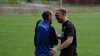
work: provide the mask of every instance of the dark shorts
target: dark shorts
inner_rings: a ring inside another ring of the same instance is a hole
[[[67,52],[63,51],[65,52],[61,52],[60,56],[78,56],[77,53],[73,52],[69,52],[65,51]]]
[[[66,54],[60,54],[60,56],[78,56],[75,54],[76,55]]]

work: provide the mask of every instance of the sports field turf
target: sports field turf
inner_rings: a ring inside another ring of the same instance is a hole
[[[34,40],[33,42],[34,30],[36,21],[42,17],[38,14],[34,14],[36,15],[19,15],[9,16],[11,15],[7,16],[9,15],[4,16],[0,16],[0,56],[34,56],[34,43],[33,45]],[[100,56],[100,12],[89,12],[87,13],[74,13],[70,14],[70,17],[72,21],[75,25],[77,30],[77,34],[78,46],[78,52],[79,56]],[[59,26],[56,21],[57,20],[52,21],[55,23],[53,24],[57,30],[55,31],[59,31]]]

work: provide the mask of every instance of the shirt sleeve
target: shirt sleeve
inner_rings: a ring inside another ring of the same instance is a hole
[[[39,44],[43,45],[48,43],[48,30],[40,26],[38,27],[37,40],[37,44]]]
[[[36,40],[37,35],[37,31],[38,25],[42,20],[38,20],[35,26],[35,30],[34,41],[35,46],[37,46],[36,42],[37,38]]]
[[[71,24],[68,24],[66,25],[65,36],[69,37],[67,36],[73,36],[73,38],[75,33],[74,32],[74,25],[70,23]]]

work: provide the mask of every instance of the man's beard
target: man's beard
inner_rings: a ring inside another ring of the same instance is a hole
[[[56,20],[60,23],[62,23],[62,21],[58,19]]]

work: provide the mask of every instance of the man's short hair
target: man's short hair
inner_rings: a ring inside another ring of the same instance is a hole
[[[42,17],[44,20],[48,20],[49,15],[52,15],[51,11],[45,11],[42,13]]]
[[[61,9],[57,9],[56,11],[60,11],[63,15],[67,15],[65,14],[67,13],[65,8],[59,8]]]

